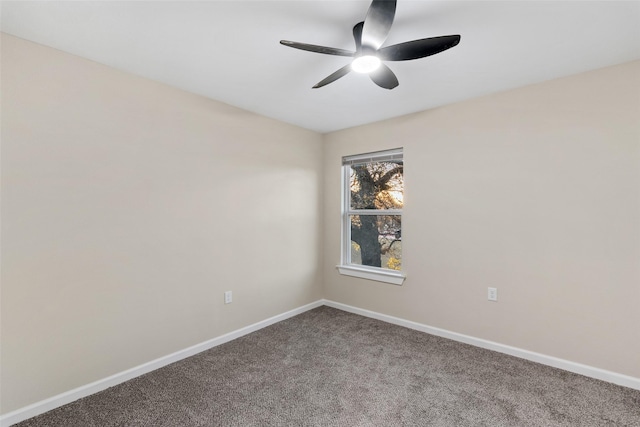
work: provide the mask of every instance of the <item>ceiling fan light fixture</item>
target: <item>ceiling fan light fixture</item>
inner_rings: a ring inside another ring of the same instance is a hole
[[[380,66],[381,62],[379,58],[375,56],[371,55],[364,55],[358,57],[354,59],[351,65],[352,70],[356,72],[361,73],[367,74],[372,72],[376,70]]]
[[[369,75],[372,82],[384,89],[393,89],[399,85],[398,79],[389,67],[380,61],[403,61],[422,58],[442,52],[457,45],[460,40],[460,35],[455,35],[425,38],[410,41],[389,46],[382,47],[388,35],[394,20],[397,0],[373,0],[363,21],[357,23],[353,28],[353,36],[355,43],[355,52],[342,49],[283,40],[279,42],[286,46],[302,50],[324,54],[351,57],[352,61],[328,76],[312,87],[315,89],[323,87],[343,77],[352,71]]]

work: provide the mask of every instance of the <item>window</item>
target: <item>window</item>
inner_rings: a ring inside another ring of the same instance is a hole
[[[405,277],[402,271],[402,217],[404,186],[403,171],[403,157],[402,148],[384,151],[344,157],[342,162],[343,174],[342,245],[342,259],[338,269],[342,274],[401,285]]]

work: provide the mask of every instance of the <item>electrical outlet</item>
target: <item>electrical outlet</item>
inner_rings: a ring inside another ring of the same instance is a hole
[[[226,291],[224,294],[224,300],[225,304],[233,303],[232,302],[232,291]]]
[[[498,298],[497,293],[497,288],[488,287],[488,300],[493,301],[497,301]]]

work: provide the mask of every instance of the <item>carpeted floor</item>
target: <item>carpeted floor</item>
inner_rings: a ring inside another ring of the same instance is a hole
[[[21,427],[40,426],[352,426],[640,426],[640,392],[527,361],[326,307],[321,307],[305,313],[21,423]]]

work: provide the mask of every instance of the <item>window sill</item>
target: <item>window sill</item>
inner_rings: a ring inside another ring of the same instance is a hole
[[[366,268],[350,265],[338,265],[337,268],[340,274],[355,277],[398,285],[402,285],[406,277],[406,275],[400,272],[389,270]]]

